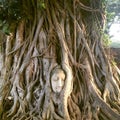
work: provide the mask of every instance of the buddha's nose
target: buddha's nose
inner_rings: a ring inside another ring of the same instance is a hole
[[[58,81],[59,86],[62,86],[62,80],[60,78]]]

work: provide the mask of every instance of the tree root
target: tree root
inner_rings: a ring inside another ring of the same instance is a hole
[[[60,0],[56,2],[55,0],[46,0],[40,1],[28,0],[24,2],[28,5],[32,4],[33,9],[35,9],[35,18],[31,19],[25,17],[25,21],[21,21],[15,28],[15,33],[10,34],[5,42],[4,51],[3,71],[3,92],[0,97],[0,111],[1,119],[6,120],[66,120],[120,120],[120,88],[120,71],[117,67],[111,68],[109,60],[101,46],[101,31],[100,33],[101,27],[100,25],[103,20],[99,21],[102,17],[102,10],[101,5],[101,1],[90,2],[82,1],[69,1],[65,0],[65,1]],[[53,93],[50,82],[50,73],[52,69],[56,64],[61,65],[64,70],[66,74],[66,79],[65,84],[61,93],[57,97],[53,95]],[[9,95],[13,97],[13,101],[12,105],[4,110],[5,106],[4,101]],[[99,10],[94,9],[99,7]],[[85,11],[89,11],[88,13]]]
[[[92,77],[89,65],[87,64],[88,65],[87,72],[88,76],[86,80],[87,83],[89,87],[89,91],[92,97],[97,103],[98,106],[100,106],[100,110],[107,115],[108,118],[109,116],[109,119],[113,119],[116,120],[120,119],[120,115],[117,113],[105,103],[106,102],[102,100],[102,99],[96,91],[94,87],[94,82],[93,84],[91,79],[92,79],[94,78]],[[88,79],[89,77],[90,79]]]

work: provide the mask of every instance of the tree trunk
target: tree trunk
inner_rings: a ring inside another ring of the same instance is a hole
[[[104,25],[104,11],[102,1],[78,0],[63,0],[56,1],[54,0],[37,1],[35,4],[32,0],[24,2],[24,5],[31,5],[26,7],[31,11],[31,6],[34,6],[32,19],[24,18],[15,26],[14,31],[10,33],[10,35],[6,36],[5,45],[3,46],[4,50],[1,51],[2,59],[0,71],[1,71],[0,102],[0,116],[2,120],[120,120],[120,70],[113,63],[107,54],[106,54],[102,44],[102,29]],[[65,75],[64,79],[61,77]]]

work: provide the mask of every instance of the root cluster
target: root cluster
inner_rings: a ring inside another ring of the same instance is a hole
[[[41,10],[42,11],[37,10],[35,18],[32,22],[25,19],[16,26],[15,31],[8,36],[5,43],[5,50],[2,54],[4,55],[1,71],[1,75],[0,79],[2,82],[1,88],[0,105],[0,116],[2,120],[70,120],[120,120],[120,72],[118,68],[114,66],[102,46],[102,40],[100,30],[103,24],[101,21],[103,20],[102,13],[102,7],[100,3],[95,2],[93,5],[90,1],[87,4],[86,2],[82,3],[81,0],[69,1],[64,0],[54,1],[47,0],[43,3],[45,4],[45,8]],[[50,80],[50,76],[51,70],[57,65],[61,65],[66,73],[66,82],[63,91],[59,94],[54,94],[51,88]],[[97,10],[95,7],[96,4],[99,4],[99,8]]]

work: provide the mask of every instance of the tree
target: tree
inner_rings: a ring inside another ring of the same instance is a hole
[[[0,15],[5,26],[1,26],[6,35],[1,38],[1,60],[2,58],[1,66],[0,110],[1,119],[4,120],[65,120],[94,120],[120,120],[120,70],[111,62],[110,58],[105,51],[102,44],[102,29],[104,25],[104,21],[105,17],[103,0],[68,0],[39,0],[35,1],[31,0],[7,0],[0,3],[2,4],[1,11],[5,11],[6,15]],[[56,88],[57,84],[61,85]],[[5,4],[7,8],[3,8]]]
[[[107,2],[106,5],[107,3],[106,8],[106,15],[107,13],[106,17],[107,17],[106,23],[107,21],[105,33],[106,32],[108,35],[109,31],[109,30],[112,24],[115,23],[119,23],[120,19],[120,13],[119,15],[120,7],[120,0],[116,0],[116,1],[111,0],[109,1],[105,1]]]

